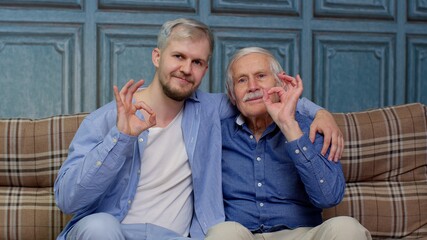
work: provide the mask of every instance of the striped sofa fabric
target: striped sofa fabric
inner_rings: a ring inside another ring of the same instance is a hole
[[[342,160],[343,169],[347,182],[345,199],[337,207],[324,210],[324,219],[341,215],[353,216],[369,229],[375,239],[404,238],[427,238],[427,140],[426,107],[420,104],[408,104],[370,111],[345,114],[338,113],[334,115],[345,137],[345,148]],[[55,205],[53,197],[53,184],[59,167],[66,158],[69,145],[79,125],[87,114],[78,114],[67,116],[57,116],[39,120],[17,119],[8,119],[0,120],[0,239],[55,239],[70,217],[61,213]]]
[[[55,239],[70,218],[62,213],[55,205],[53,193],[53,184],[62,162],[66,159],[69,145],[78,127],[86,114],[79,114],[68,116],[59,116],[37,120],[21,119],[8,119],[0,120],[0,239],[41,239],[45,240]]]
[[[368,111],[343,114],[333,114],[344,135],[345,141],[345,148],[341,161],[347,184],[344,200],[337,206],[330,209],[325,209],[323,213],[324,219],[342,215],[352,216],[359,220],[371,233],[374,239],[386,238],[427,239],[427,141],[426,106],[419,104],[409,104]]]

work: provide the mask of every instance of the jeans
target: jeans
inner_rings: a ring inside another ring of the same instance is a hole
[[[191,238],[181,236],[175,232],[159,226],[150,223],[138,224],[122,224],[115,218],[111,215],[106,213],[96,213],[87,216],[77,222],[73,228],[67,233],[67,240],[88,240],[90,239],[117,240],[187,240]]]

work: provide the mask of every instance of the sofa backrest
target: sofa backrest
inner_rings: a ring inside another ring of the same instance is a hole
[[[59,168],[67,156],[69,146],[82,120],[88,114],[78,114],[67,116],[58,116],[47,118],[34,120],[26,119],[10,119],[0,120],[0,186],[33,187],[53,187],[54,182]]]
[[[342,215],[352,216],[359,220],[371,233],[375,237],[427,237],[427,141],[426,106],[417,103],[390,107],[368,111],[348,113],[335,113],[334,116],[344,135],[345,147],[341,161],[347,184],[345,196],[342,202],[336,207],[324,210],[324,219]]]
[[[54,200],[53,187],[60,166],[66,159],[70,143],[86,113],[67,116],[56,116],[38,120],[22,119],[6,119],[0,120],[0,239],[41,239],[46,240],[55,239],[62,230],[71,217],[62,213],[56,205]]]

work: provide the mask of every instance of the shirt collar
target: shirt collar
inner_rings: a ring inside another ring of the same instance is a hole
[[[236,121],[235,121],[237,125],[241,126],[245,123],[244,118],[242,114],[239,114],[236,119]]]
[[[192,95],[186,100],[191,100],[197,102],[199,102],[198,95],[199,90],[196,90],[196,91],[192,93]]]
[[[245,123],[244,116],[241,114],[239,114],[236,118],[235,122],[238,126],[242,127],[251,133],[251,131],[246,127],[248,126],[242,126],[246,124]],[[271,132],[275,131],[276,127],[279,129],[275,123],[274,121],[273,123],[268,126],[266,130],[263,134],[263,137],[265,134],[269,134]],[[236,130],[237,132],[239,128],[237,128]]]

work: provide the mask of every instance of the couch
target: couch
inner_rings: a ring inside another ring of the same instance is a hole
[[[325,209],[323,215],[325,220],[334,216],[346,215],[354,217],[370,230],[375,239],[403,238],[408,239],[427,239],[427,139],[426,106],[415,103],[360,112],[346,113],[333,113],[345,137],[345,150],[341,161],[347,182],[345,197],[341,203],[333,208]],[[0,239],[55,239],[71,216],[63,214],[54,204],[53,184],[58,170],[67,156],[68,147],[80,123],[87,114],[83,113],[66,116],[57,116],[41,119],[0,119]]]
[[[355,217],[369,230],[374,238],[384,238],[427,239],[427,120],[426,105],[415,103],[361,112],[345,113],[335,113],[334,116],[344,135],[345,143],[344,152],[341,161],[347,184],[344,199],[339,205],[333,208],[324,210],[323,215],[325,220],[335,216],[343,215]]]

